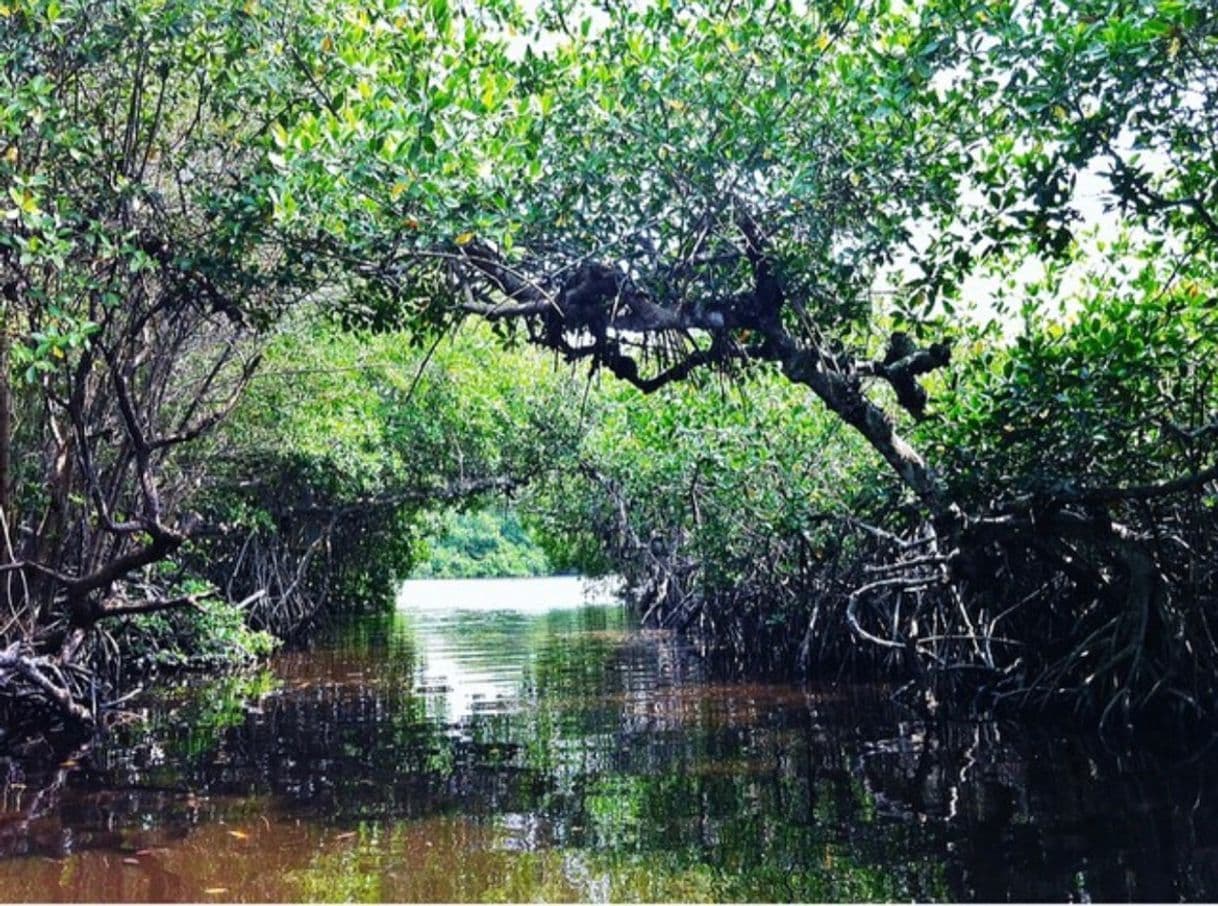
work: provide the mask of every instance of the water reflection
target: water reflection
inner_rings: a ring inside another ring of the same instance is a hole
[[[1111,753],[1083,738],[1046,737],[996,723],[925,726],[889,706],[882,691],[856,687],[807,689],[716,681],[672,636],[638,631],[616,606],[584,606],[570,586],[539,605],[516,607],[486,585],[432,588],[448,606],[425,606],[419,596],[403,612],[348,624],[311,649],[281,654],[266,672],[183,687],[148,705],[148,721],[48,772],[17,761],[0,766],[0,900],[585,900],[1206,899],[1218,892],[1218,816],[1208,779],[1218,760],[1208,753],[1181,764]]]

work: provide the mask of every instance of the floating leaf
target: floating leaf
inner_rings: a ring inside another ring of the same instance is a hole
[[[239,840],[246,840],[250,837],[248,833],[240,830],[231,830],[227,832],[231,836]]]

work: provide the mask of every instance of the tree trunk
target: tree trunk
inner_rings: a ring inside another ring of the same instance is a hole
[[[6,304],[0,314],[0,512],[11,532],[15,526],[15,520],[11,507],[10,490],[12,486],[11,465],[11,422],[12,400],[10,377],[10,355],[11,337],[9,321],[10,317],[10,308]]]

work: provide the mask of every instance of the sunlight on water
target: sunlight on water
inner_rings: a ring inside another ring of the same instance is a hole
[[[590,580],[575,576],[558,576],[537,578],[440,579],[414,579],[403,582],[397,594],[397,608],[410,611],[438,611],[461,610],[472,611],[505,610],[536,614],[558,609],[578,608],[583,606],[617,604],[619,599],[614,591],[615,579]]]
[[[448,579],[421,579],[405,581],[398,592],[397,607],[406,617],[418,643],[419,655],[416,671],[416,690],[426,697],[429,716],[453,725],[475,713],[504,712],[519,705],[517,696],[529,666],[535,661],[537,629],[544,628],[546,614],[598,605],[618,604],[611,580],[590,581],[579,577],[548,577],[542,578]]]

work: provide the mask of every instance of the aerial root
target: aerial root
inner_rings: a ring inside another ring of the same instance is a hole
[[[93,711],[80,703],[84,691],[70,678],[72,671],[66,670],[51,657],[35,655],[23,642],[16,641],[0,652],[0,688],[17,698],[33,695],[50,705],[63,717],[84,730],[96,727],[96,716]]]

